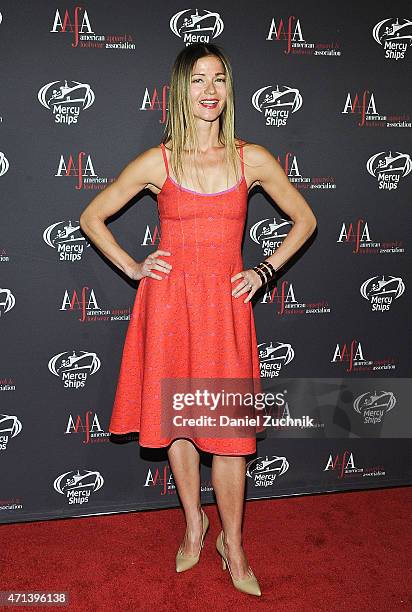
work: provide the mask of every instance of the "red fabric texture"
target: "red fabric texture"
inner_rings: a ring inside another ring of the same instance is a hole
[[[203,194],[179,186],[169,175],[169,166],[165,146],[160,144],[168,175],[158,196],[158,208],[161,227],[161,239],[157,248],[170,252],[171,256],[158,256],[174,266],[169,273],[154,270],[163,280],[144,277],[139,284],[125,340],[109,431],[116,434],[139,432],[139,444],[145,447],[166,447],[173,439],[163,436],[160,425],[162,413],[161,378],[236,378],[253,380],[254,393],[261,391],[257,341],[251,301],[244,303],[247,292],[236,298],[230,294],[239,281],[230,282],[231,277],[244,269],[241,251],[241,243],[246,219],[248,190],[244,174],[243,144],[240,148],[241,164],[241,180],[231,188],[215,194]],[[248,437],[231,438],[189,437],[200,449],[214,454],[245,455],[256,452],[256,432]]]

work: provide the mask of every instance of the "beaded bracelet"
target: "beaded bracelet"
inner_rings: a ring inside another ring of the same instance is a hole
[[[272,264],[265,259],[252,269],[257,272],[262,281],[262,284],[266,284],[276,275],[276,271]]]

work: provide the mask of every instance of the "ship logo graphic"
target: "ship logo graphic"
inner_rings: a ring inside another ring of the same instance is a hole
[[[290,363],[294,357],[294,351],[291,345],[286,343],[281,342],[277,342],[275,347],[272,340],[270,343],[271,344],[263,343],[258,344],[259,354],[259,359],[260,363],[282,363],[284,366]]]
[[[354,409],[357,413],[362,414],[367,411],[382,411],[386,413],[393,409],[396,403],[395,395],[391,392],[387,391],[378,391],[374,390],[373,392],[366,392],[357,397],[354,402]]]
[[[274,455],[270,458],[266,454],[265,458],[259,457],[255,458],[247,464],[246,475],[251,478],[263,474],[271,474],[276,477],[284,474],[289,468],[289,463],[285,457],[281,457]]]
[[[0,152],[0,176],[3,176],[8,171],[9,167],[9,162],[4,153],[2,152]]]
[[[281,91],[278,84],[275,89],[271,84],[258,90],[252,95],[252,103],[254,108],[260,112],[284,109],[293,113],[301,108],[303,101],[302,97],[298,89],[289,87],[285,85]]]
[[[57,81],[51,82],[41,87],[38,93],[38,100],[45,108],[50,109],[55,105],[70,106],[75,105],[81,105],[82,109],[84,110],[90,107],[93,103],[95,99],[95,95],[90,85],[76,81],[70,81],[74,84],[69,87],[67,79],[64,83],[57,88],[54,86],[63,81]]]
[[[260,244],[266,240],[279,240],[285,238],[287,234],[286,228],[290,229],[292,222],[283,219],[277,222],[275,218],[271,219],[264,219],[253,225],[250,231],[250,237],[255,243]]]
[[[390,297],[397,300],[405,291],[405,285],[401,277],[389,276],[386,279],[384,275],[379,277],[377,276],[369,278],[361,285],[360,292],[365,299],[369,301],[376,296]]]
[[[22,425],[20,420],[16,416],[12,415],[0,414],[0,435],[7,435],[11,437],[15,437],[20,433],[22,429]]]
[[[395,21],[392,17],[381,21],[374,26],[373,31],[373,37],[376,42],[381,45],[387,41],[394,42],[404,41],[412,45],[412,20],[404,19],[404,23],[399,23],[399,17]]]
[[[9,289],[4,288],[0,288],[0,316],[5,313],[9,312],[15,305],[15,298]]]
[[[100,368],[101,362],[96,353],[85,351],[78,351],[78,355],[74,349],[70,355],[69,352],[63,352],[52,357],[48,363],[48,367],[51,373],[58,377],[65,373],[72,372],[76,373],[82,371],[86,372],[90,376],[96,373]]]
[[[204,43],[211,38],[215,38],[220,35],[224,28],[223,21],[218,13],[205,10],[196,9],[195,13],[192,9],[187,9],[174,14],[170,20],[170,27],[172,32],[177,36],[189,41],[193,37],[193,41],[199,41],[198,37],[200,34]]]
[[[68,491],[75,490],[90,489],[94,492],[98,490],[103,486],[104,482],[102,475],[98,471],[82,470],[81,474],[79,469],[77,472],[71,471],[62,474],[55,479],[54,484],[54,489],[59,493],[64,495]]]
[[[376,178],[378,175],[397,174],[403,177],[407,176],[412,171],[412,161],[410,155],[405,153],[397,152],[394,155],[390,150],[389,154],[385,152],[381,152],[377,153],[368,159],[366,166],[369,174]]]
[[[56,248],[56,245],[67,244],[84,243],[88,248],[90,244],[81,233],[80,225],[78,221],[74,221],[73,225],[71,219],[69,222],[61,221],[51,225],[43,232],[43,238],[46,244],[52,248]]]

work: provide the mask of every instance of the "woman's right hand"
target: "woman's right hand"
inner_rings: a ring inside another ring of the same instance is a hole
[[[162,280],[163,277],[153,272],[152,270],[159,270],[168,274],[172,268],[172,265],[161,259],[157,256],[162,255],[170,256],[172,253],[161,250],[156,250],[143,260],[143,262],[136,262],[134,266],[128,271],[128,276],[134,280],[140,280],[146,276],[160,280]]]

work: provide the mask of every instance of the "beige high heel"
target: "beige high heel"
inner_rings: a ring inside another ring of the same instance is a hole
[[[200,557],[200,553],[203,547],[204,538],[207,530],[209,526],[209,521],[207,516],[201,507],[202,519],[202,525],[203,529],[200,544],[199,553],[196,555],[184,555],[181,544],[176,555],[176,571],[181,572],[185,571],[191,568],[198,563]]]
[[[242,592],[253,595],[261,596],[261,592],[259,584],[251,568],[249,566],[248,569],[249,577],[242,579],[234,579],[231,570],[230,565],[227,558],[225,554],[223,538],[223,529],[219,535],[216,542],[216,547],[218,551],[222,558],[222,567],[224,571],[228,567],[233,584],[235,588]]]

